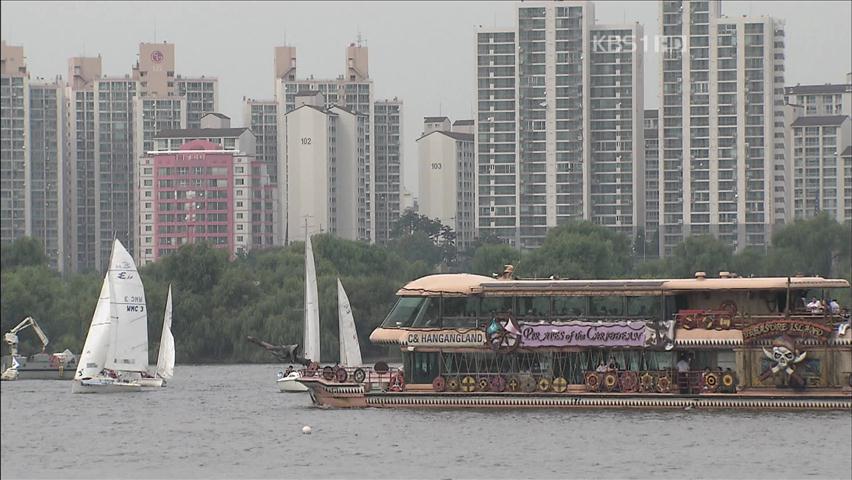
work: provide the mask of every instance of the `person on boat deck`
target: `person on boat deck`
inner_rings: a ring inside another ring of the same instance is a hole
[[[285,369],[284,375],[287,376],[291,373],[293,372],[293,366],[291,365],[289,365],[286,370]]]
[[[829,304],[829,311],[833,314],[838,314],[842,311],[841,310],[840,306],[836,299],[832,299]]]
[[[810,313],[821,313],[822,309],[822,305],[820,301],[815,297],[812,297],[810,302],[807,304],[807,308]]]
[[[690,363],[688,358],[685,354],[676,364],[677,374],[677,381],[681,395],[689,392],[689,386],[688,373],[690,369]]]
[[[596,372],[600,373],[604,373],[608,371],[608,369],[606,363],[602,360],[601,360],[598,365],[596,369]]]
[[[607,371],[616,371],[620,368],[619,367],[618,363],[615,361],[614,357],[610,357],[609,360],[607,367]]]

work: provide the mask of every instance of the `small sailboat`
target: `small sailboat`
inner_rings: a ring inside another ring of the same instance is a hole
[[[358,337],[353,315],[348,297],[339,278],[337,279],[338,293],[339,345],[340,353],[340,365],[344,367],[359,367],[363,365]]]
[[[147,310],[142,282],[132,257],[117,238],[114,242],[108,268],[72,386],[72,393],[106,393],[142,390],[138,379],[148,366]]]
[[[316,363],[320,363],[320,344],[318,294],[315,263],[310,236],[306,234],[305,249],[305,290],[304,313],[304,358]],[[280,372],[277,381],[280,391],[285,392],[305,392],[309,389],[297,381],[301,376],[301,372],[294,371],[289,373]]]
[[[171,379],[174,375],[175,355],[175,347],[173,335],[171,331],[172,317],[172,297],[171,284],[169,287],[165,311],[156,371],[153,377],[144,377],[139,381],[143,387],[161,387],[166,385],[167,381]]]

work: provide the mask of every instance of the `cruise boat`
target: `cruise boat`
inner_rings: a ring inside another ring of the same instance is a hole
[[[694,278],[602,280],[514,279],[509,267],[499,279],[467,274],[436,274],[414,280],[397,291],[398,299],[382,324],[369,336],[372,343],[400,347],[404,366],[395,370],[384,365],[337,372],[331,367],[303,371],[299,381],[308,388],[314,405],[327,407],[494,408],[543,407],[549,408],[766,409],[852,410],[852,331],[848,309],[814,306],[813,298],[826,299],[851,286],[846,280],[815,277],[744,278],[723,271],[714,279],[699,271]]]

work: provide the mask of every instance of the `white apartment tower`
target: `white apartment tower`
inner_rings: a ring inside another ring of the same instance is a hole
[[[60,80],[49,82],[42,79],[31,80],[26,67],[23,47],[7,45],[4,40],[0,49],[0,94],[2,98],[0,144],[0,241],[8,243],[24,236],[36,237],[42,242],[50,267],[64,272],[71,262],[70,231],[65,227],[70,210],[68,200],[69,181],[66,173],[64,127],[64,91]]]
[[[782,24],[770,17],[722,17],[720,1],[693,1],[665,0],[660,2],[660,28],[663,36],[660,84],[661,100],[659,130],[661,163],[660,174],[660,196],[661,254],[666,255],[688,235],[713,234],[739,248],[768,245],[773,225],[784,217],[785,175],[783,90],[784,74],[784,32]]]
[[[366,116],[340,106],[326,107],[322,94],[315,92],[306,92],[298,96],[299,106],[284,115],[283,132],[288,139],[284,153],[284,161],[279,166],[279,172],[283,170],[285,161],[289,185],[286,191],[279,190],[279,203],[285,203],[284,216],[287,220],[285,234],[288,241],[303,240],[307,231],[310,235],[325,232],[350,240],[363,239],[366,232],[362,219],[363,195],[359,181],[359,170],[363,170],[366,165],[366,150],[367,124]]]
[[[476,225],[479,231],[498,235],[520,249],[539,247],[549,229],[571,221],[589,220],[629,234],[644,226],[643,59],[642,28],[638,25],[596,25],[593,3],[570,1],[565,2],[524,2],[518,6],[515,29],[482,29],[477,34],[477,82],[478,100],[476,141],[477,191]]]
[[[419,213],[433,219],[437,218],[445,225],[452,227],[455,232],[458,246],[465,247],[474,239],[474,135],[471,128],[474,121],[459,120],[451,127],[448,117],[425,117],[423,135],[417,139],[418,153],[418,171]]]

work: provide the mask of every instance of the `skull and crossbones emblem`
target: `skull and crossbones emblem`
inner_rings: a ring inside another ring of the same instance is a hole
[[[776,374],[783,370],[789,375],[793,375],[795,372],[796,365],[803,361],[807,356],[807,352],[799,352],[794,341],[788,337],[780,337],[772,342],[772,351],[768,351],[764,346],[763,351],[766,357],[774,363],[772,367],[764,373],[763,377],[768,377],[770,372]]]

